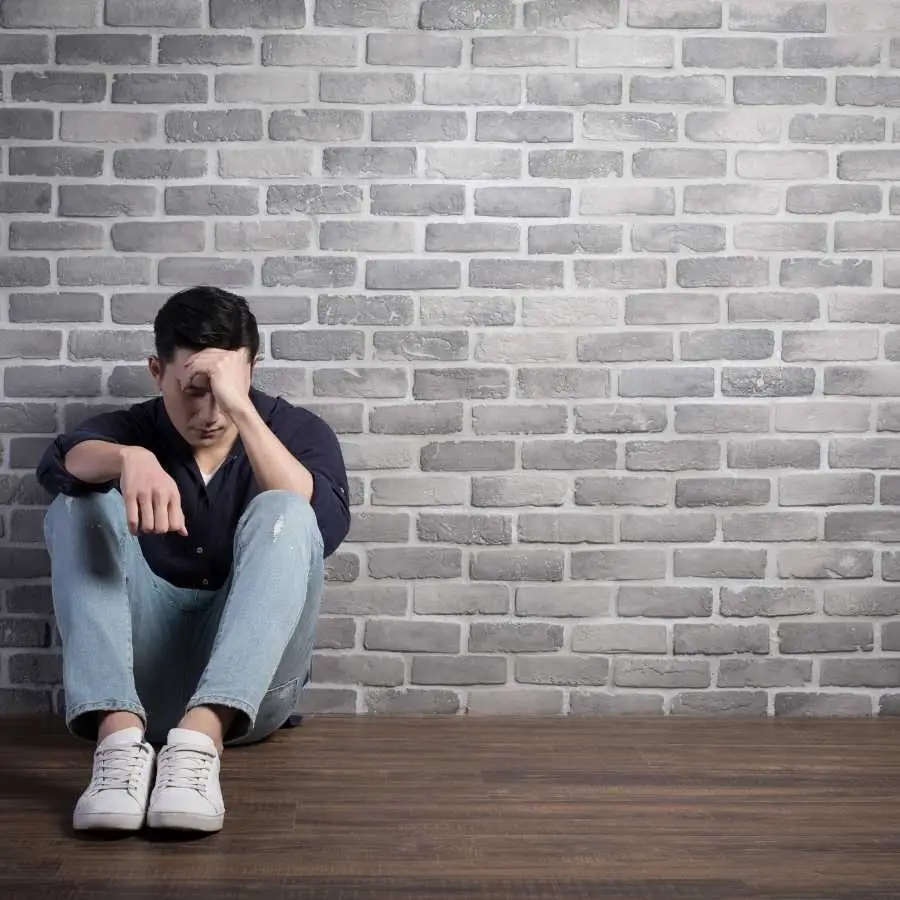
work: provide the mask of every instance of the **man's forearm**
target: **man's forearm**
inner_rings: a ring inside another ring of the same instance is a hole
[[[255,478],[261,490],[286,490],[300,494],[308,500],[312,499],[314,486],[312,474],[298,461],[269,428],[252,405],[231,416],[237,427],[252,467]]]
[[[71,475],[88,484],[101,484],[120,478],[126,453],[132,449],[136,449],[101,440],[88,440],[78,444],[67,453],[64,459],[65,468]]]

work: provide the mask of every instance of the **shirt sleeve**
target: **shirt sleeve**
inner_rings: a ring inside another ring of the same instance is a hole
[[[294,427],[290,429],[288,440],[282,439],[289,451],[312,475],[314,487],[311,502],[323,538],[325,557],[334,553],[347,536],[350,526],[349,485],[340,444],[333,430],[320,418],[306,411],[295,408],[290,411],[295,419]]]
[[[103,413],[88,420],[72,431],[58,436],[47,448],[38,464],[36,472],[38,480],[45,490],[53,496],[60,494],[75,496],[96,492],[107,492],[115,486],[115,481],[100,483],[85,482],[71,474],[65,467],[65,458],[69,451],[84,441],[97,440],[124,445],[144,445],[146,436],[145,417],[137,408]]]

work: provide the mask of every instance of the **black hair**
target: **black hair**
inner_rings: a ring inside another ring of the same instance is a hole
[[[251,363],[255,360],[259,350],[260,340],[257,322],[245,298],[218,288],[207,286],[198,286],[183,290],[171,296],[160,309],[155,318],[154,329],[157,356],[162,363],[170,362],[179,348],[195,351],[211,348],[230,350],[247,349]]]

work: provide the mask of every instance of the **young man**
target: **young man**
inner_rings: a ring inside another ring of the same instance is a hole
[[[251,371],[260,346],[256,321],[243,298],[215,288],[197,287],[173,295],[160,310],[155,321],[156,354],[148,363],[161,397],[92,419],[50,445],[37,470],[42,485],[56,497],[47,514],[45,531],[52,562],[52,593],[62,643],[67,725],[75,735],[97,741],[91,783],[74,808],[74,828],[136,830],[143,826],[208,831],[221,829],[225,810],[218,777],[222,745],[255,742],[277,730],[291,715],[308,671],[324,579],[323,561],[346,537],[350,520],[347,475],[334,432],[315,414],[251,389]]]

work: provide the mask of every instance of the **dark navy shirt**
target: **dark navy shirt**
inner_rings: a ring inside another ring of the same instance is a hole
[[[233,559],[233,539],[239,519],[252,499],[260,492],[249,459],[239,437],[224,461],[206,486],[194,458],[193,450],[175,428],[167,414],[161,397],[121,410],[98,415],[68,434],[61,435],[49,446],[37,468],[38,480],[50,494],[80,495],[119,487],[117,483],[91,484],[74,477],[64,466],[65,455],[76,445],[86,440],[102,440],[123,445],[138,445],[153,452],[165,471],[173,478],[179,490],[189,536],[142,534],[138,537],[144,555],[153,572],[175,586],[200,589],[219,589],[228,579]],[[350,525],[349,494],[346,471],[337,437],[323,420],[311,412],[253,389],[250,396],[255,408],[278,439],[310,472],[315,483],[311,502],[323,539],[326,557],[332,554],[346,537]]]

